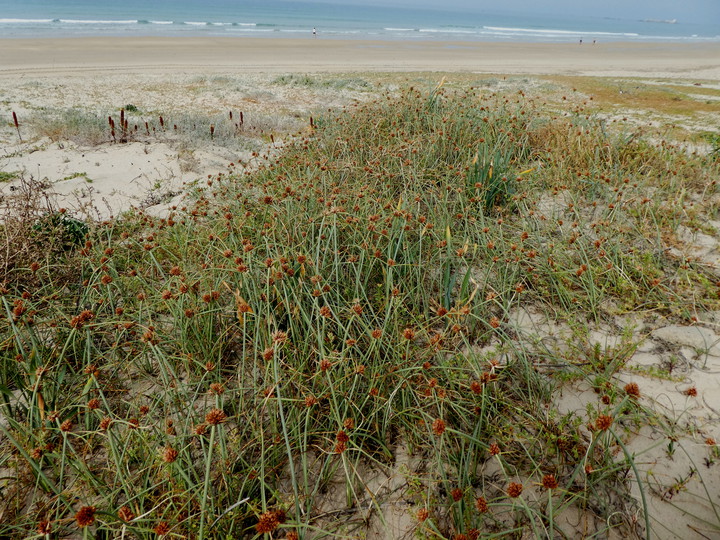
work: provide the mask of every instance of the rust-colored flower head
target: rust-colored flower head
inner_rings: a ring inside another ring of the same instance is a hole
[[[349,437],[347,434],[344,430],[339,430],[336,435],[336,439],[338,442],[345,443],[349,442]]]
[[[486,499],[482,496],[479,497],[475,499],[475,506],[478,512],[482,514],[482,513],[486,513],[488,510],[488,504]]]
[[[60,430],[63,432],[70,432],[72,429],[72,421],[68,419],[63,422],[60,426]]]
[[[328,359],[325,358],[321,360],[319,365],[320,371],[325,372],[331,368],[332,366],[332,362]]]
[[[557,489],[558,486],[558,482],[556,478],[553,474],[548,474],[543,477],[542,482],[543,487],[548,490]]]
[[[38,534],[43,535],[48,535],[52,533],[52,526],[49,520],[43,520],[38,523],[37,530]]]
[[[136,517],[132,511],[128,506],[122,506],[118,511],[118,518],[124,522],[128,523],[132,521]]]
[[[342,441],[337,441],[335,445],[333,453],[337,454],[341,454],[347,450],[347,443]]]
[[[473,381],[470,386],[470,390],[475,394],[481,394],[483,389],[483,387],[481,383],[477,381]]]
[[[172,463],[176,461],[179,454],[178,450],[175,449],[169,446],[168,446],[163,449],[162,454],[162,458],[165,463]]]
[[[599,415],[595,423],[595,428],[600,431],[605,431],[610,428],[613,422],[612,416],[606,415]]]
[[[211,383],[209,389],[209,393],[213,395],[221,395],[224,393],[225,389],[223,385],[219,383]]]
[[[261,534],[273,532],[280,524],[279,517],[277,511],[269,511],[264,513],[260,516],[255,528],[256,528],[257,533]]]
[[[206,414],[205,421],[208,425],[218,425],[222,423],[226,420],[226,415],[221,409],[214,408]]]
[[[168,534],[170,532],[170,528],[169,524],[165,521],[161,521],[156,524],[156,525],[153,529],[153,530],[158,537],[164,536]]]
[[[490,454],[490,455],[494,456],[500,454],[501,450],[498,444],[496,443],[491,443],[488,450]]]
[[[198,436],[203,436],[207,434],[207,424],[203,423],[197,425],[194,429],[194,433]]]
[[[458,488],[453,488],[450,493],[452,498],[454,502],[456,502],[460,501],[463,497],[463,493],[462,489]]]
[[[97,398],[93,398],[88,401],[87,405],[88,409],[92,410],[96,410],[97,409],[101,406],[101,401]]]
[[[112,423],[112,419],[108,417],[104,417],[101,421],[99,425],[99,427],[102,431],[106,431],[110,426]]]
[[[285,540],[299,540],[299,538],[298,534],[294,531],[290,531],[286,533]]]
[[[512,498],[516,498],[520,496],[523,490],[523,485],[515,482],[511,482],[508,486],[506,492],[508,496]]]
[[[312,395],[308,395],[310,396],[305,397],[304,403],[307,408],[309,408],[317,404],[318,402],[317,398]]]
[[[690,397],[696,397],[698,393],[696,387],[695,388],[694,386],[689,388],[684,391],[684,394]]]
[[[632,382],[625,385],[624,389],[627,395],[633,398],[640,398],[640,390],[638,384],[634,382]]]
[[[410,340],[414,339],[415,335],[415,331],[411,328],[408,327],[403,330],[403,336],[406,340]]]
[[[433,433],[437,436],[441,436],[445,431],[446,429],[446,425],[443,419],[438,418],[433,421],[432,425],[432,429]]]
[[[426,521],[429,517],[429,511],[425,508],[420,508],[416,513],[416,517],[418,521],[422,522]]]
[[[371,337],[374,339],[380,339],[380,338],[382,335],[382,330],[377,328],[371,331]]]
[[[96,508],[93,506],[83,506],[75,515],[75,519],[79,527],[87,527],[91,525],[95,522],[95,516]]]

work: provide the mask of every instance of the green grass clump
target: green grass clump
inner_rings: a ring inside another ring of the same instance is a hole
[[[387,502],[406,507],[412,529],[420,537],[496,535],[574,536],[557,516],[574,510],[592,518],[593,533],[635,534],[650,523],[645,508],[629,495],[634,459],[624,445],[625,427],[645,415],[630,395],[613,386],[626,352],[608,356],[588,346],[583,363],[525,345],[509,316],[528,305],[584,325],[635,310],[686,319],[700,309],[717,309],[716,279],[705,266],[671,258],[662,241],[669,229],[706,204],[700,198],[688,209],[681,193],[716,194],[717,164],[702,158],[688,159],[679,150],[609,133],[601,122],[582,116],[548,117],[523,95],[501,96],[471,89],[450,91],[439,85],[432,93],[410,88],[317,120],[276,155],[257,156],[257,171],[216,176],[171,215],[160,220],[140,213],[98,226],[61,259],[29,261],[8,272],[2,292],[0,371],[0,466],[13,481],[4,484],[0,535],[25,536],[50,528],[57,535],[121,536],[259,537],[278,528],[305,538],[344,535],[371,525],[387,527]],[[558,413],[551,399],[560,382],[571,376],[584,378],[607,390],[607,399],[584,415]],[[75,278],[58,282],[54,268],[61,262],[76,269]]]

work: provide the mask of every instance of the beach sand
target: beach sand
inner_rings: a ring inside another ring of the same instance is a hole
[[[272,72],[439,71],[469,71],[482,73],[676,77],[720,80],[720,44],[634,43],[564,43],[560,44],[475,42],[389,42],[354,40],[311,39],[307,39],[197,38],[116,38],[10,39],[0,40],[0,77],[24,77],[32,74],[130,70],[134,73],[142,71],[223,72],[229,70],[247,72]]]

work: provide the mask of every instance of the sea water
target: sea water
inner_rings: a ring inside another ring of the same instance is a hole
[[[678,20],[665,20],[527,15],[502,12],[500,7],[453,10],[381,7],[363,5],[342,5],[314,2],[269,0],[0,0],[0,38],[76,37],[89,36],[235,36],[276,38],[311,36],[314,27],[320,38],[400,40],[577,42],[582,39],[589,43],[593,41],[720,41],[720,26],[716,20],[701,23]]]

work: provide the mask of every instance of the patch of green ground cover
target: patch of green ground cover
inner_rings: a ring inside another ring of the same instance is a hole
[[[694,94],[720,95],[720,91],[710,88],[677,86],[670,84],[661,84],[651,83],[643,79],[625,79],[594,77],[551,76],[543,78],[575,89],[585,95],[592,96],[591,105],[595,108],[618,110],[640,110],[663,115],[680,115],[694,117],[703,113],[720,113],[720,101],[698,99]]]
[[[70,256],[78,274],[59,289],[50,261],[41,259],[11,271],[1,294],[2,461],[13,481],[5,484],[0,535],[28,535],[48,526],[59,536],[82,533],[92,538],[119,534],[252,537],[280,529],[302,537],[349,534],[354,519],[327,519],[330,510],[382,521],[385,501],[398,499],[386,482],[375,483],[362,471],[406,477],[412,526],[418,536],[489,535],[575,536],[555,516],[573,509],[592,517],[594,532],[642,533],[647,512],[629,493],[633,456],[622,450],[626,426],[648,417],[620,388],[584,416],[558,414],[551,400],[556,384],[538,354],[519,341],[509,317],[512,310],[529,305],[584,324],[613,317],[607,306],[687,320],[699,310],[718,309],[717,281],[708,269],[675,261],[660,242],[664,233],[687,218],[682,193],[716,194],[716,162],[609,133],[601,123],[576,111],[564,118],[549,117],[528,96],[439,86],[432,91],[407,88],[319,118],[276,156],[257,156],[259,171],[215,176],[186,205],[162,220],[138,213],[95,228]],[[607,358],[597,353],[582,370],[558,357],[555,370],[612,386],[622,354]],[[418,462],[401,473],[394,469],[401,449]],[[341,495],[328,510],[328,497]]]

